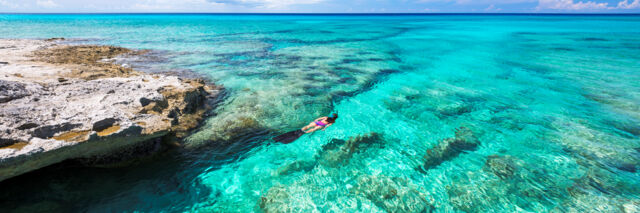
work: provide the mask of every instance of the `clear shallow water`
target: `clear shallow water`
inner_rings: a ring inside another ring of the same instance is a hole
[[[492,211],[571,211],[638,212],[640,198],[640,16],[489,16],[485,15],[425,16],[155,15],[0,15],[0,38],[37,38],[62,37],[80,39],[73,42],[119,45],[132,48],[151,49],[160,58],[153,63],[136,65],[145,70],[191,71],[207,76],[228,89],[228,96],[201,128],[185,139],[185,149],[173,151],[136,166],[116,169],[82,168],[51,168],[1,183],[0,209],[22,211],[37,209],[101,212],[124,211],[190,211],[243,212],[267,210],[317,212],[394,212],[427,210],[481,212]],[[307,135],[289,145],[269,143],[271,136],[300,127],[315,118],[336,111],[341,115],[337,123],[325,131]],[[376,134],[354,139],[348,138],[371,133]]]

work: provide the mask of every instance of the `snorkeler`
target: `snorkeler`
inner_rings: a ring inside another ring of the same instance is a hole
[[[338,117],[339,116],[335,113],[334,113],[329,116],[319,118],[310,123],[306,126],[300,129],[306,133],[310,133],[315,131],[321,128],[323,130],[332,125]]]
[[[335,112],[329,116],[318,118],[301,129],[293,131],[274,137],[273,140],[279,142],[287,144],[293,142],[301,136],[306,133],[310,133],[322,128],[323,130],[332,125],[338,117],[338,116]]]

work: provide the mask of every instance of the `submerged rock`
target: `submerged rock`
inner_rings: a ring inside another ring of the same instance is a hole
[[[157,150],[157,138],[165,136],[178,136],[196,126],[207,109],[207,101],[218,95],[221,89],[205,84],[202,80],[192,79],[183,79],[173,76],[147,75],[130,70],[123,70],[115,65],[94,61],[119,54],[134,52],[125,48],[94,46],[57,46],[53,48],[46,48],[52,43],[30,40],[0,40],[0,42],[11,43],[21,47],[21,51],[0,50],[0,56],[15,57],[16,53],[22,58],[13,62],[13,67],[0,67],[0,73],[12,74],[26,68],[30,71],[23,76],[9,75],[0,75],[0,97],[7,97],[0,104],[0,181],[33,170],[69,159],[83,159],[88,164],[94,162],[102,164],[133,158],[138,154],[146,152],[139,149]],[[42,49],[33,54],[28,50]],[[142,143],[151,139],[152,143]],[[47,58],[34,58],[28,55]]]
[[[493,187],[494,182],[489,183],[483,182],[482,185],[472,185],[466,182],[462,182],[450,186],[446,186],[450,204],[456,209],[462,212],[488,212],[492,210],[492,204],[500,202],[500,198],[504,199],[508,196],[507,189],[497,186],[498,187]],[[490,196],[487,191],[490,191]]]
[[[457,88],[451,88],[447,83],[429,88],[417,88],[407,87],[394,92],[388,99],[384,100],[384,104],[385,108],[398,113],[409,119],[421,121],[431,120],[435,118],[440,119],[450,119],[469,115],[480,109],[479,105],[484,104],[481,96],[469,91],[462,91]]]
[[[608,171],[594,168],[587,171],[584,175],[579,178],[574,180],[574,184],[570,187],[568,189],[569,194],[575,197],[580,195],[599,194],[611,195],[626,194],[640,193],[640,190],[630,185],[625,184],[625,183],[613,174]]]
[[[278,175],[286,175],[301,171],[305,171],[307,172],[312,170],[317,165],[317,161],[296,161],[292,163],[278,169],[277,172]]]
[[[463,152],[471,150],[475,150],[480,143],[471,130],[465,127],[461,127],[456,129],[455,138],[448,138],[441,141],[433,148],[427,150],[426,154],[424,156],[424,163],[423,167],[418,171],[425,171],[429,169],[439,165],[445,161],[449,160],[456,157]]]
[[[586,167],[599,167],[603,165],[621,170],[626,172],[635,173],[639,167],[636,162],[640,158],[638,158],[632,154],[632,151],[628,150],[621,149],[615,150],[619,152],[609,155],[605,155],[599,152],[595,152],[596,150],[585,149],[581,147],[573,146],[570,145],[562,149],[574,156],[580,156],[576,161],[580,164]]]
[[[632,131],[622,131],[624,126],[631,128],[638,125],[631,119],[621,117],[618,121],[604,120],[604,124],[608,126],[603,128],[609,128],[614,131],[605,131],[595,124],[590,123],[586,123],[580,119],[569,118],[559,119],[551,123],[551,127],[558,130],[548,136],[549,140],[561,146],[563,151],[570,155],[578,164],[587,168],[599,168],[616,169],[622,172],[637,173],[639,168],[640,156],[634,149],[637,143],[637,137],[633,137]]]
[[[322,149],[314,156],[315,160],[311,161],[296,161],[283,167],[279,168],[276,174],[279,175],[286,175],[301,171],[309,171],[316,167],[318,164],[329,167],[335,167],[347,164],[355,153],[362,152],[374,145],[383,145],[383,139],[381,135],[375,132],[371,132],[363,135],[359,135],[355,137],[350,137],[347,141],[339,139],[333,139],[328,143],[322,146]]]
[[[630,134],[634,136],[640,136],[640,125],[637,120],[627,119],[625,120],[618,120],[614,121],[608,120],[610,121],[605,121],[607,124],[612,126],[620,130]]]
[[[491,172],[502,171],[496,174],[498,178],[485,178],[482,173],[474,173],[470,172],[460,178],[456,179],[453,184],[446,186],[449,202],[457,209],[464,212],[486,212],[495,211],[496,205],[501,207],[500,211],[508,212],[521,211],[540,211],[540,207],[556,205],[557,200],[566,196],[566,191],[560,185],[561,183],[555,182],[553,177],[540,172],[532,171],[531,173],[523,172],[524,168],[512,170],[513,172],[509,177],[504,174],[511,174],[508,170],[501,170],[497,168],[514,168],[503,164],[506,158],[500,159],[490,163],[497,167],[492,169],[485,167],[484,171]]]
[[[280,186],[274,186],[267,191],[266,195],[261,197],[258,205],[261,211],[267,213],[290,212],[294,210],[289,205],[291,197],[284,187]]]
[[[383,176],[377,176],[365,175],[358,178],[357,184],[351,191],[368,199],[378,207],[388,212],[430,212],[435,209],[432,203],[427,197],[427,195],[417,190],[417,187],[413,185],[406,180],[401,178],[395,178]]]
[[[501,170],[505,168],[515,168],[503,163],[513,160],[516,161],[515,157],[496,156],[488,159],[483,171],[496,174],[497,178],[495,177],[485,178],[483,173],[468,172],[453,178],[453,184],[445,186],[450,202],[454,208],[463,212],[486,212],[497,211],[496,206],[500,207],[499,211],[507,212],[524,211],[535,211],[541,204],[533,201],[550,200],[555,196],[546,196],[546,190],[552,190],[557,189],[543,181],[541,181],[532,186],[531,182],[541,180],[541,178],[550,178],[545,176],[523,178],[522,169],[509,170]],[[548,192],[555,194],[555,192]]]
[[[634,203],[629,201],[625,195],[631,195],[640,193],[638,189],[638,184],[631,183],[626,183],[609,171],[596,168],[589,170],[582,176],[574,180],[574,183],[567,189],[569,196],[561,202],[552,212],[630,212],[636,212],[637,208],[634,208],[629,205]]]
[[[536,204],[525,201],[521,198],[534,197],[539,197],[540,194],[537,187],[532,187],[528,180],[522,178],[522,173],[523,167],[520,160],[514,156],[506,155],[502,156],[498,155],[489,155],[481,171],[496,175],[497,178],[492,177],[487,179],[482,177],[482,173],[477,173],[469,172],[464,175],[454,178],[455,182],[446,187],[450,202],[455,208],[464,212],[485,212],[495,210],[495,206],[501,203],[513,203],[509,206],[504,205],[502,211],[515,211],[518,209],[525,209],[525,211]]]
[[[372,131],[371,133],[355,136],[357,137],[351,137],[346,141],[338,139],[334,139],[329,143],[323,146],[322,151],[316,155],[317,161],[322,165],[330,167],[334,167],[347,164],[353,155],[366,149],[375,144],[382,144],[383,139],[381,135]]]
[[[221,126],[220,132],[224,133],[216,136],[220,137],[211,139],[217,139],[230,140],[235,138],[248,131],[256,130],[262,128],[258,121],[254,118],[250,117],[246,117],[236,117],[233,121],[227,120],[225,125]]]
[[[465,102],[459,103],[460,102],[456,102],[454,103],[449,104],[442,106],[438,106],[436,109],[437,113],[438,112],[437,116],[442,119],[445,118],[455,116],[459,116],[473,111],[473,105],[470,104]]]
[[[483,170],[491,172],[497,176],[502,179],[507,179],[512,177],[521,167],[516,163],[516,159],[509,155],[502,156],[494,155],[487,156],[487,160],[483,168]]]
[[[226,117],[218,115],[212,119],[210,119],[199,129],[206,129],[206,131],[198,131],[186,138],[184,144],[184,148],[189,149],[199,149],[208,146],[218,146],[222,145],[224,146],[232,144],[242,140],[247,137],[264,134],[267,134],[269,131],[253,117],[240,115],[239,117],[231,116]]]

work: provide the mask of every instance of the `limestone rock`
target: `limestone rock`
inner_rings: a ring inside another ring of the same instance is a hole
[[[94,46],[58,46],[49,42],[34,40],[0,40],[0,46],[10,45],[19,47],[19,51],[0,49],[0,58],[10,60],[11,65],[0,67],[0,181],[23,173],[66,160],[80,158],[103,163],[106,159],[129,158],[140,151],[125,151],[129,149],[138,149],[143,142],[169,135],[180,135],[197,125],[207,109],[208,100],[218,95],[222,88],[205,84],[201,79],[184,79],[174,76],[149,75],[121,68],[116,65],[95,61],[121,54],[130,54],[135,51],[116,47]],[[17,75],[23,70],[29,71],[21,75]],[[155,143],[151,143],[150,148],[154,149]]]
[[[23,83],[11,81],[1,80],[0,78],[0,103],[5,103],[10,101],[16,99],[22,98],[36,92],[38,85],[28,85]]]

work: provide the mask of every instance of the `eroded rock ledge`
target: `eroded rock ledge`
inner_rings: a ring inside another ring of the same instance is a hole
[[[146,141],[170,135],[179,137],[190,129],[196,127],[207,108],[207,102],[218,95],[222,88],[206,84],[200,79],[184,79],[174,76],[150,75],[137,72],[129,68],[105,62],[109,58],[125,54],[143,54],[144,52],[109,46],[80,46],[58,45],[53,41],[31,40],[14,40],[0,39],[0,58],[3,63],[0,64],[0,181],[21,174],[69,159],[92,158],[99,156],[114,156]]]

